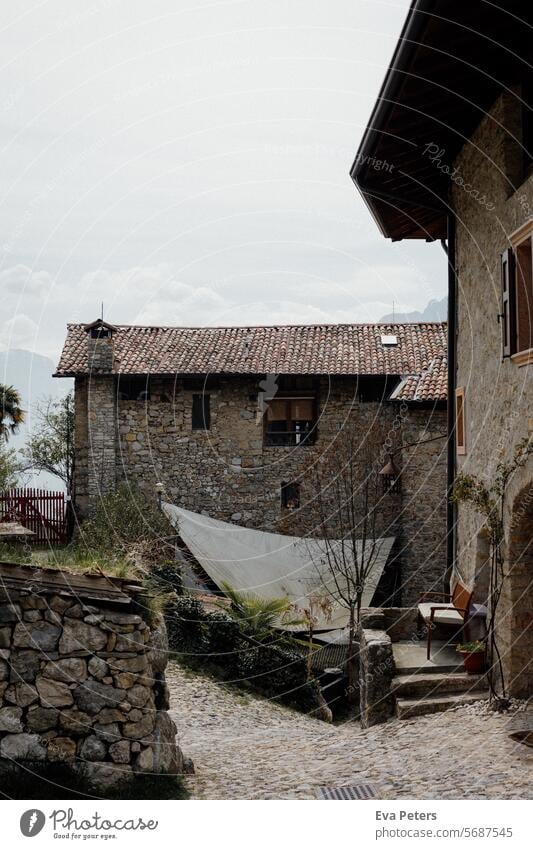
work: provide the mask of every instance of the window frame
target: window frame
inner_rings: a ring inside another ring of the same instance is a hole
[[[211,411],[210,394],[202,392],[203,393],[192,393],[191,402],[191,430],[197,432],[201,431],[206,432],[211,430]],[[195,414],[195,399],[200,399],[201,409],[199,412],[200,418],[199,420]],[[197,423],[201,419],[202,424],[195,424],[195,419]]]
[[[314,445],[317,437],[318,407],[316,394],[290,394],[279,393],[266,401],[267,407],[264,417],[263,434],[263,446],[269,448],[290,448]],[[296,421],[301,421],[301,419],[294,419],[291,414],[291,403],[296,403],[303,401],[312,401],[312,418],[304,421],[310,421],[311,425],[307,433],[301,432],[302,437],[299,441],[295,438],[301,433],[292,429],[292,424]],[[287,403],[287,419],[281,420],[287,422],[287,430],[278,432],[269,430],[268,405],[272,401],[277,402],[283,401]],[[285,441],[280,442],[272,441],[272,437],[278,436],[286,437]]]
[[[466,427],[465,400],[465,391],[464,387],[458,387],[455,391],[455,443],[457,455],[465,456],[467,452]]]
[[[300,508],[301,502],[301,487],[299,483],[292,481],[282,481],[280,487],[280,497],[282,509],[289,510],[296,510]],[[292,489],[295,493],[295,500],[298,502],[293,506],[291,506],[287,503],[289,499],[289,494]]]
[[[134,403],[141,403],[145,404],[151,401],[152,389],[150,375],[139,375],[117,374],[115,382],[115,397],[117,402]],[[140,389],[135,396],[132,390],[135,386]]]
[[[515,365],[522,366],[533,363],[533,218],[530,218],[509,236],[510,246],[501,255],[501,280],[502,302],[500,318],[502,322],[502,358],[511,360]],[[524,282],[523,276],[520,274],[519,251],[529,241],[529,280]],[[529,317],[526,330],[529,326],[529,345],[525,346],[524,342],[520,341],[521,330],[520,326],[521,322],[524,298],[527,298],[527,313]]]

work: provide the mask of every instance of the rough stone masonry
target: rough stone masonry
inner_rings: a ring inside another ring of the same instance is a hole
[[[168,698],[164,674],[167,659],[165,631],[158,627],[151,628],[138,612],[124,611],[104,602],[85,603],[74,595],[36,593],[29,588],[21,590],[1,590],[0,596],[0,771],[10,770],[13,764],[67,763],[95,792],[103,793],[140,773],[176,773],[182,771],[182,755],[175,743],[176,727],[167,712]]]
[[[402,604],[417,603],[423,590],[442,590],[446,561],[446,372],[444,355],[446,334],[445,325],[348,325],[216,329],[114,327],[97,322],[92,325],[70,325],[57,376],[75,376],[75,497],[78,516],[89,516],[103,496],[125,482],[141,489],[154,500],[157,481],[164,485],[166,499],[189,510],[248,527],[284,533],[304,534],[306,530],[305,505],[314,499],[312,470],[322,456],[334,456],[348,421],[359,432],[362,446],[379,424],[389,433],[401,475],[401,492],[384,494],[382,509],[397,541],[394,564]],[[268,416],[261,407],[260,392],[271,377],[291,380],[292,390],[281,389],[274,402],[290,394],[296,411],[299,397],[313,406],[313,440],[273,444],[264,436]],[[209,398],[209,425],[203,429],[193,426],[193,403],[198,397]],[[286,484],[298,487],[301,509],[292,510],[283,503],[283,489]],[[388,332],[396,344],[383,345]]]

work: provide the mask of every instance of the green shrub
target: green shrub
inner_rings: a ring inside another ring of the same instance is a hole
[[[136,562],[149,563],[168,560],[174,553],[175,532],[165,514],[158,509],[155,499],[150,499],[140,490],[128,484],[122,484],[114,492],[104,495],[98,502],[94,516],[82,524],[80,531],[80,545],[92,552],[104,552],[109,556],[127,557]]]
[[[147,581],[150,585],[153,585],[156,590],[163,592],[172,592],[179,596],[183,596],[183,581],[181,572],[176,560],[166,560],[153,566],[150,571]]]
[[[170,649],[184,656],[205,656],[209,654],[209,632],[205,620],[205,615],[201,603],[196,599],[190,596],[186,595],[172,598],[167,605],[165,611],[165,619]]]
[[[272,644],[273,639],[279,641],[279,636],[261,627],[262,633],[268,642],[262,644],[250,639],[243,629],[241,622],[224,612],[205,613],[202,604],[196,599],[189,596],[184,596],[171,600],[165,613],[170,648],[179,654],[182,660],[193,667],[208,671],[220,679],[250,688],[270,698],[276,698],[286,704],[307,712],[320,706],[320,690],[317,681],[307,681],[307,666],[305,658],[284,639],[281,646]]]
[[[221,612],[212,612],[205,615],[205,623],[208,641],[208,649],[211,662],[222,664],[227,668],[229,674],[235,674],[238,668],[238,654],[242,644],[240,627],[238,623],[225,613]]]
[[[256,689],[268,696],[278,698],[285,703],[304,711],[310,711],[319,706],[319,697],[320,691],[318,683],[313,680],[307,681],[307,667],[305,659],[297,652],[271,645],[265,645],[258,647],[253,647],[239,655],[239,673],[245,679]]]

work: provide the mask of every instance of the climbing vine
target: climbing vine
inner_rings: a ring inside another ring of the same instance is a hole
[[[457,476],[452,490],[451,499],[454,503],[469,503],[483,516],[488,537],[490,554],[490,567],[489,590],[490,607],[487,625],[487,647],[490,661],[489,684],[491,701],[496,703],[496,707],[503,709],[508,704],[501,655],[498,645],[496,628],[498,604],[500,600],[505,579],[504,564],[504,516],[508,485],[516,471],[524,466],[533,451],[533,443],[529,437],[516,444],[511,462],[498,464],[492,481],[487,484],[475,475],[461,474]]]

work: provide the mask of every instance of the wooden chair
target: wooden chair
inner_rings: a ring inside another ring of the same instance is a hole
[[[427,627],[427,659],[430,660],[432,631],[436,625],[446,625],[453,626],[456,630],[465,628],[468,623],[468,619],[473,591],[469,589],[458,579],[454,585],[451,593],[428,592],[423,595],[418,605],[418,617]],[[436,602],[431,600],[437,596],[448,601]]]

